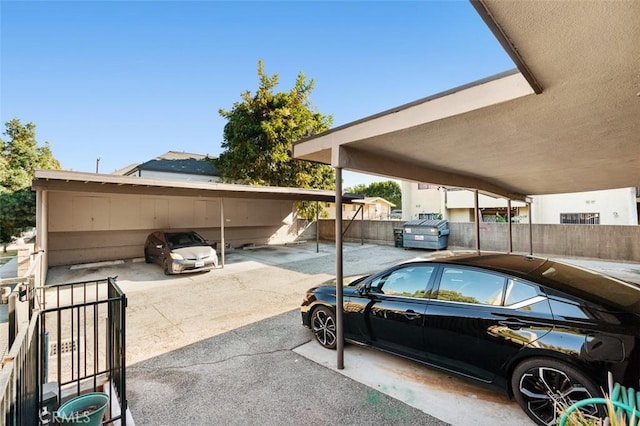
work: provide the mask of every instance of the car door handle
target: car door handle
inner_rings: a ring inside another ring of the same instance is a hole
[[[506,319],[508,320],[499,321],[498,324],[504,326],[505,326],[513,330],[518,330],[526,325],[521,321],[517,319]]]
[[[407,319],[412,320],[421,317],[421,314],[416,312],[412,310],[408,310],[404,312],[404,315]]]

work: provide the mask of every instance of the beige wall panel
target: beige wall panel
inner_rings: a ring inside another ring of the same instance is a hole
[[[72,208],[71,212],[72,216],[72,229],[76,231],[83,231],[92,229],[92,197],[73,195],[71,204]]]
[[[141,198],[141,210],[139,214],[141,221],[141,227],[148,229],[162,229],[170,227],[169,212],[169,201],[165,198]]]
[[[49,247],[48,254],[50,266],[67,265],[87,263],[110,260],[135,258],[142,257],[144,244],[148,231],[144,230],[128,230],[124,231],[94,231],[72,232],[49,232]]]
[[[148,234],[153,230],[166,228],[179,229],[193,229],[211,241],[220,243],[220,199],[204,199],[193,197],[173,197],[139,196],[127,194],[106,194],[99,196],[92,196],[81,193],[50,192],[49,254],[50,266],[73,264],[142,257],[144,243]],[[282,230],[282,226],[291,226],[292,201],[276,200],[225,199],[225,216],[231,220],[225,223],[225,240],[233,247],[239,247],[245,244],[255,244],[282,243],[292,241],[296,236]]]
[[[194,226],[199,227],[220,227],[220,201],[216,199],[212,200],[195,200],[193,204],[194,218]]]
[[[155,221],[154,223],[156,228],[162,229],[171,227],[171,221],[169,213],[169,199],[155,199]]]
[[[110,217],[110,199],[107,197],[88,196],[74,195],[72,199],[72,210],[73,230],[79,231],[94,230],[108,230]]]
[[[73,209],[72,204],[72,193],[52,192],[48,192],[48,222],[49,230],[54,232],[58,231],[71,230],[73,226],[73,218],[72,213]]]
[[[194,226],[194,200],[191,198],[183,198],[171,197],[169,201],[168,227],[173,228],[188,228]]]
[[[138,212],[140,220],[141,227],[148,229],[155,229],[155,199],[151,198],[141,198],[140,203],[140,211]]]
[[[248,221],[245,225],[260,226],[265,226],[265,225],[281,223],[284,218],[281,215],[281,202],[268,200],[255,200],[255,204],[252,204],[251,208],[248,212]]]
[[[136,196],[122,195],[115,195],[111,197],[110,210],[110,230],[126,230],[141,229],[141,218],[140,214],[141,206],[141,202],[140,197]]]
[[[225,200],[225,227],[232,227],[243,226],[247,224],[249,217],[250,203],[245,200]]]

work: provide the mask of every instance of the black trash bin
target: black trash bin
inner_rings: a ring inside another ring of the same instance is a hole
[[[448,236],[449,234],[448,221],[444,220],[416,220],[403,223],[403,247],[408,248],[441,249],[446,249],[448,245]]]
[[[400,248],[404,247],[403,244],[403,231],[402,227],[397,229],[393,229],[394,237],[395,247],[400,247]]]

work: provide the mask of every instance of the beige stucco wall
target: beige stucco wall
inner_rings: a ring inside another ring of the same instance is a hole
[[[182,197],[120,194],[90,194],[79,192],[63,192],[49,191],[47,208],[48,240],[47,249],[49,266],[141,257],[145,240],[149,233],[158,229],[194,229],[210,240],[219,242],[221,238],[221,198]],[[225,242],[233,247],[248,243],[261,244],[273,244],[293,241],[297,236],[292,215],[294,205],[292,201],[229,198],[224,200],[225,220]]]

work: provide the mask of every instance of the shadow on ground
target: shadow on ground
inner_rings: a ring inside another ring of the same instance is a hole
[[[366,425],[383,424],[387,425],[400,424],[443,425],[447,424],[412,407],[306,359],[291,350],[311,340],[311,334],[300,326],[299,310],[293,310],[234,330],[129,366],[127,372],[128,399],[130,408],[137,425],[181,424],[186,425],[220,424],[239,425],[300,425],[353,424]]]

